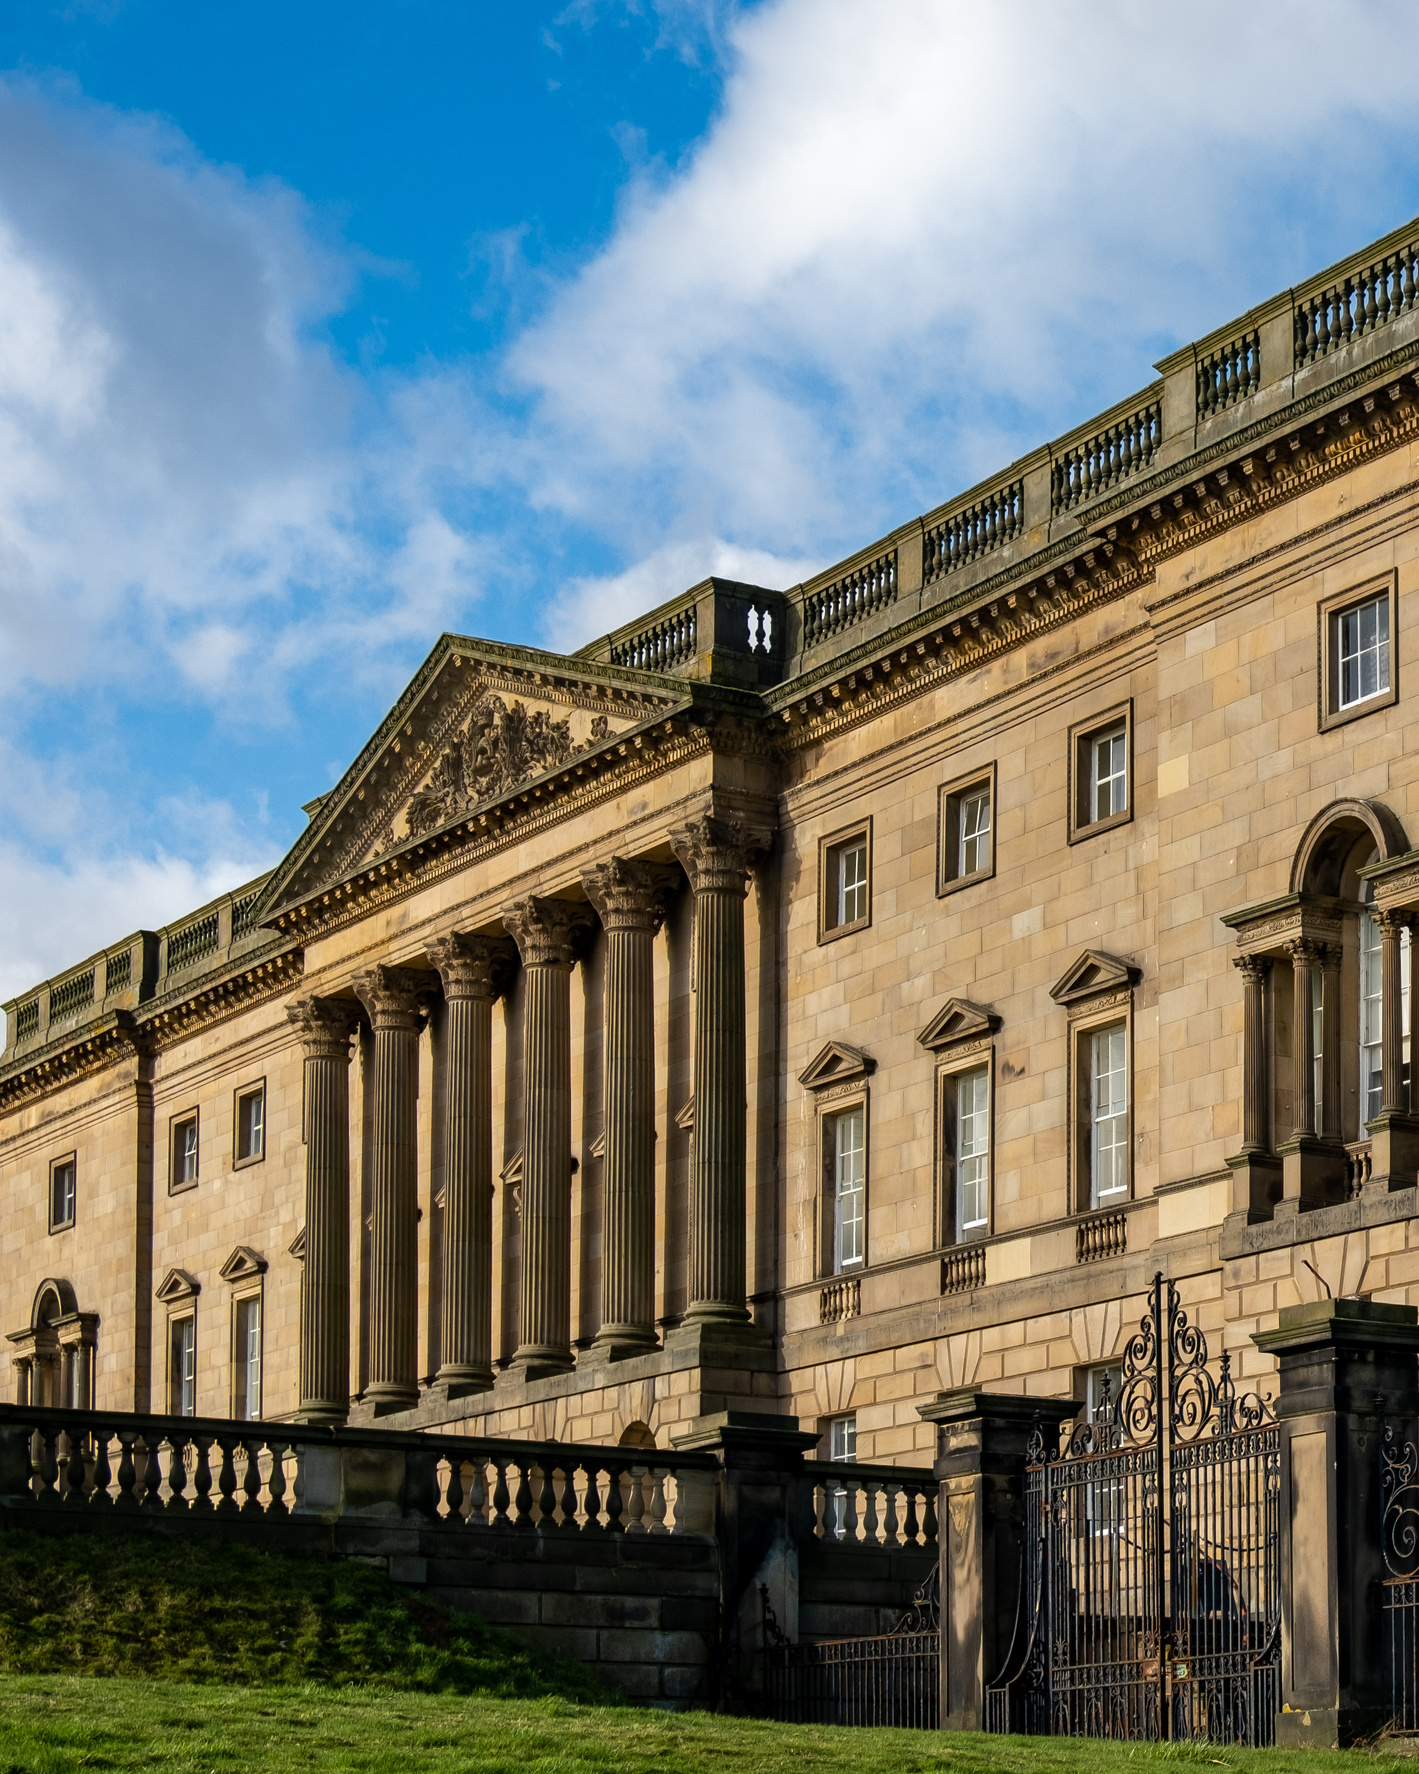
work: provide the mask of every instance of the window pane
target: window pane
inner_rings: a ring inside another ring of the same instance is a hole
[[[1366,910],[1360,917],[1360,1044],[1361,1122],[1360,1137],[1364,1137],[1364,1124],[1379,1114],[1383,1099],[1382,1082],[1382,984],[1381,941],[1378,923],[1373,913]]]
[[[198,1124],[195,1117],[178,1124],[175,1135],[177,1180],[183,1184],[197,1181],[198,1169]]]
[[[73,1162],[66,1162],[54,1168],[53,1177],[52,1222],[56,1226],[70,1224],[75,1218],[75,1166]]]
[[[264,1101],[264,1092],[258,1091],[241,1098],[238,1104],[238,1159],[246,1159],[260,1156],[262,1152]]]
[[[840,925],[856,922],[867,915],[867,848],[865,839],[843,848],[838,855],[838,902],[836,922]]]
[[[974,792],[963,798],[960,804],[960,822],[957,867],[961,876],[973,874],[989,866],[990,858],[990,797],[988,789]]]
[[[235,1358],[235,1408],[239,1419],[254,1419],[260,1416],[261,1382],[261,1299],[257,1297],[238,1302],[236,1311]]]
[[[861,1109],[838,1115],[833,1126],[835,1177],[834,1204],[834,1269],[838,1271],[862,1265],[864,1249],[865,1177],[864,1117]]]
[[[1386,595],[1339,615],[1336,627],[1339,655],[1339,701],[1342,709],[1389,689],[1389,601]]]
[[[1089,820],[1097,822],[1125,811],[1127,804],[1126,757],[1126,732],[1122,725],[1096,737],[1089,746],[1090,772]]]
[[[186,1317],[172,1325],[172,1381],[173,1407],[175,1414],[190,1416],[195,1414],[195,1319]]]
[[[835,1460],[848,1461],[856,1458],[856,1428],[855,1415],[832,1420],[830,1427],[830,1457]]]
[[[985,1227],[988,1222],[989,1136],[988,1071],[982,1067],[956,1079],[956,1158],[959,1230],[963,1233]]]
[[[1126,1033],[1123,1024],[1094,1032],[1091,1038],[1093,1124],[1091,1130],[1091,1192],[1094,1205],[1126,1195],[1128,1186]]]

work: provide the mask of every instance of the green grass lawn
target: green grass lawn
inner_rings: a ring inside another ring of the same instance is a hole
[[[176,1774],[224,1774],[230,1770],[262,1770],[264,1774],[334,1774],[338,1770],[473,1774],[516,1769],[538,1774],[716,1774],[733,1769],[769,1774],[969,1774],[1104,1770],[1132,1774],[1184,1764],[1194,1769],[1227,1768],[1261,1774],[1370,1774],[1405,1765],[1374,1755],[1235,1751],[1203,1746],[1139,1746],[781,1725],[696,1714],[664,1715],[627,1707],[582,1706],[563,1700],[518,1701],[383,1689],[197,1686],[173,1682],[55,1677],[0,1677],[0,1771],[8,1774],[70,1774],[70,1770],[166,1770]]]

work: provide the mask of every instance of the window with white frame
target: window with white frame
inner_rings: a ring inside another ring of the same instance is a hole
[[[1070,729],[1073,793],[1070,812],[1071,842],[1130,819],[1132,812],[1131,755],[1131,704]]]
[[[989,878],[994,873],[994,765],[985,772],[944,785],[940,793],[939,818],[939,871],[938,892],[944,894],[971,883]]]
[[[76,1158],[71,1155],[54,1162],[51,1168],[50,1183],[50,1231],[59,1231],[73,1226],[76,1212]]]
[[[991,811],[989,786],[983,787],[963,797],[961,803],[958,871],[961,876],[976,874],[989,865],[991,836]]]
[[[949,1083],[955,1094],[955,1161],[957,1236],[961,1239],[981,1236],[988,1230],[990,1214],[989,1184],[990,1134],[989,1070],[982,1066],[960,1074]]]
[[[1336,646],[1338,677],[1338,707],[1346,710],[1388,691],[1390,687],[1390,663],[1389,598],[1386,592],[1336,614]]]
[[[870,921],[870,878],[871,866],[869,829],[865,825],[855,831],[837,836],[822,845],[820,860],[821,885],[820,934],[825,938],[863,927]]]
[[[836,1273],[861,1268],[865,1258],[865,1208],[866,1178],[865,1109],[860,1105],[832,1116],[828,1125],[828,1138],[833,1200],[832,1270]]]
[[[195,1316],[189,1315],[170,1321],[169,1329],[170,1349],[170,1410],[173,1415],[190,1416],[196,1415],[196,1363]]]
[[[234,1400],[234,1415],[239,1420],[255,1420],[261,1416],[262,1323],[262,1297],[256,1294],[234,1301]]]
[[[1383,1102],[1383,983],[1382,940],[1379,922],[1375,914],[1373,883],[1362,879],[1360,894],[1362,909],[1359,916],[1359,1043],[1360,1105],[1358,1138],[1366,1138],[1366,1124],[1380,1113]],[[1401,932],[1400,947],[1402,1062],[1406,1077],[1409,1059],[1410,1016],[1411,930],[1406,926]],[[1319,1085],[1317,1089],[1317,1128],[1323,1126]],[[1313,979],[1319,980],[1320,969],[1313,970]],[[1370,857],[1371,864],[1378,859],[1377,852]],[[1319,1064],[1319,1038],[1315,1047]]]
[[[1120,1022],[1090,1031],[1087,1037],[1089,1068],[1089,1104],[1088,1151],[1090,1175],[1090,1206],[1097,1208],[1126,1199],[1129,1190],[1128,1067],[1126,1023]]]
[[[835,1462],[854,1462],[857,1457],[857,1430],[855,1414],[832,1419],[829,1425],[829,1459]],[[833,1536],[840,1540],[846,1536],[848,1495],[846,1486],[834,1485],[829,1492]]]
[[[256,1161],[264,1157],[265,1118],[264,1085],[257,1085],[237,1093],[236,1114],[235,1163],[242,1164]]]
[[[1089,744],[1089,823],[1097,823],[1109,819],[1127,809],[1127,752],[1125,727],[1120,723],[1102,733],[1091,737]]]
[[[176,1190],[193,1186],[198,1180],[199,1144],[199,1118],[196,1110],[174,1119],[172,1124],[171,1147],[170,1190]]]

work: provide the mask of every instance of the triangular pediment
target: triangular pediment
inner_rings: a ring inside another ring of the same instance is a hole
[[[1141,970],[1132,963],[1100,951],[1086,950],[1075,960],[1056,984],[1051,988],[1050,995],[1055,1002],[1066,1005],[1103,993],[1131,988],[1141,976]]]
[[[695,1099],[693,1093],[674,1117],[675,1125],[683,1131],[692,1132],[694,1127],[695,1117]]]
[[[480,809],[485,809],[602,750],[614,751],[632,734],[688,701],[692,691],[657,675],[518,647],[445,635],[339,785],[307,804],[311,822],[268,882],[255,915],[258,922]]]
[[[264,1273],[268,1267],[266,1260],[249,1246],[239,1245],[233,1251],[219,1271],[220,1278],[228,1282],[237,1282],[254,1278]]]
[[[288,1247],[288,1254],[299,1261],[304,1261],[306,1254],[306,1228],[302,1226]]]
[[[201,1290],[201,1283],[184,1269],[175,1267],[168,1270],[155,1291],[157,1299],[164,1303],[172,1303],[197,1297]]]
[[[813,1090],[855,1079],[865,1078],[875,1070],[876,1062],[863,1051],[842,1042],[830,1041],[819,1052],[804,1071],[799,1074],[799,1081],[806,1089]]]
[[[959,1042],[991,1035],[1000,1027],[1002,1019],[997,1013],[963,998],[950,998],[917,1036],[918,1043],[928,1050],[937,1051]]]

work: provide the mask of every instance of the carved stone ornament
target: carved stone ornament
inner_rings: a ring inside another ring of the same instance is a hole
[[[463,813],[477,803],[497,797],[543,771],[556,768],[581,751],[608,737],[609,719],[603,714],[591,717],[585,745],[573,743],[570,715],[559,717],[547,708],[530,709],[520,700],[493,695],[475,707],[467,725],[446,746],[422,787],[410,799],[407,810],[408,836],[417,836]]]
[[[706,814],[669,833],[671,846],[687,875],[693,892],[747,893],[753,867],[772,845],[772,831],[760,828],[749,828],[740,819],[726,819]]]
[[[529,896],[503,907],[502,916],[504,924],[517,945],[524,967],[547,966],[571,968],[584,952],[594,928],[594,917],[591,909],[586,903]]]
[[[184,1269],[175,1267],[168,1270],[155,1291],[155,1297],[163,1303],[170,1304],[194,1298],[201,1292],[201,1283]]]
[[[364,1006],[375,1029],[417,1029],[422,1026],[422,1009],[434,990],[434,975],[412,969],[381,964],[356,974],[352,982],[353,988]]]
[[[342,1059],[348,1061],[351,1038],[361,1022],[361,1006],[354,1000],[323,997],[308,997],[287,1006],[288,1019],[299,1033],[306,1057]]]
[[[582,872],[582,883],[605,929],[639,929],[657,932],[663,923],[670,900],[681,885],[682,877],[679,868],[635,859],[612,858]]]
[[[1141,979],[1141,970],[1134,964],[1103,952],[1090,949],[1083,952],[1071,965],[1051,989],[1050,996],[1058,1004],[1069,1005],[1085,999],[1128,990]]]
[[[827,1086],[865,1079],[876,1070],[876,1061],[863,1051],[844,1043],[830,1040],[819,1052],[799,1076],[799,1081],[806,1089],[817,1091]]]
[[[483,998],[495,1000],[505,991],[514,971],[516,957],[513,944],[506,939],[454,932],[427,945],[427,954],[441,976],[446,998]]]
[[[306,1255],[306,1228],[302,1226],[288,1247],[288,1254],[297,1260],[303,1262]]]
[[[262,1256],[250,1247],[238,1244],[219,1271],[220,1278],[230,1283],[242,1282],[256,1278],[267,1270],[268,1264]]]
[[[939,1051],[967,1040],[978,1040],[1000,1029],[1002,1019],[997,1013],[963,998],[951,998],[936,1014],[918,1035],[918,1044],[931,1051]]]

